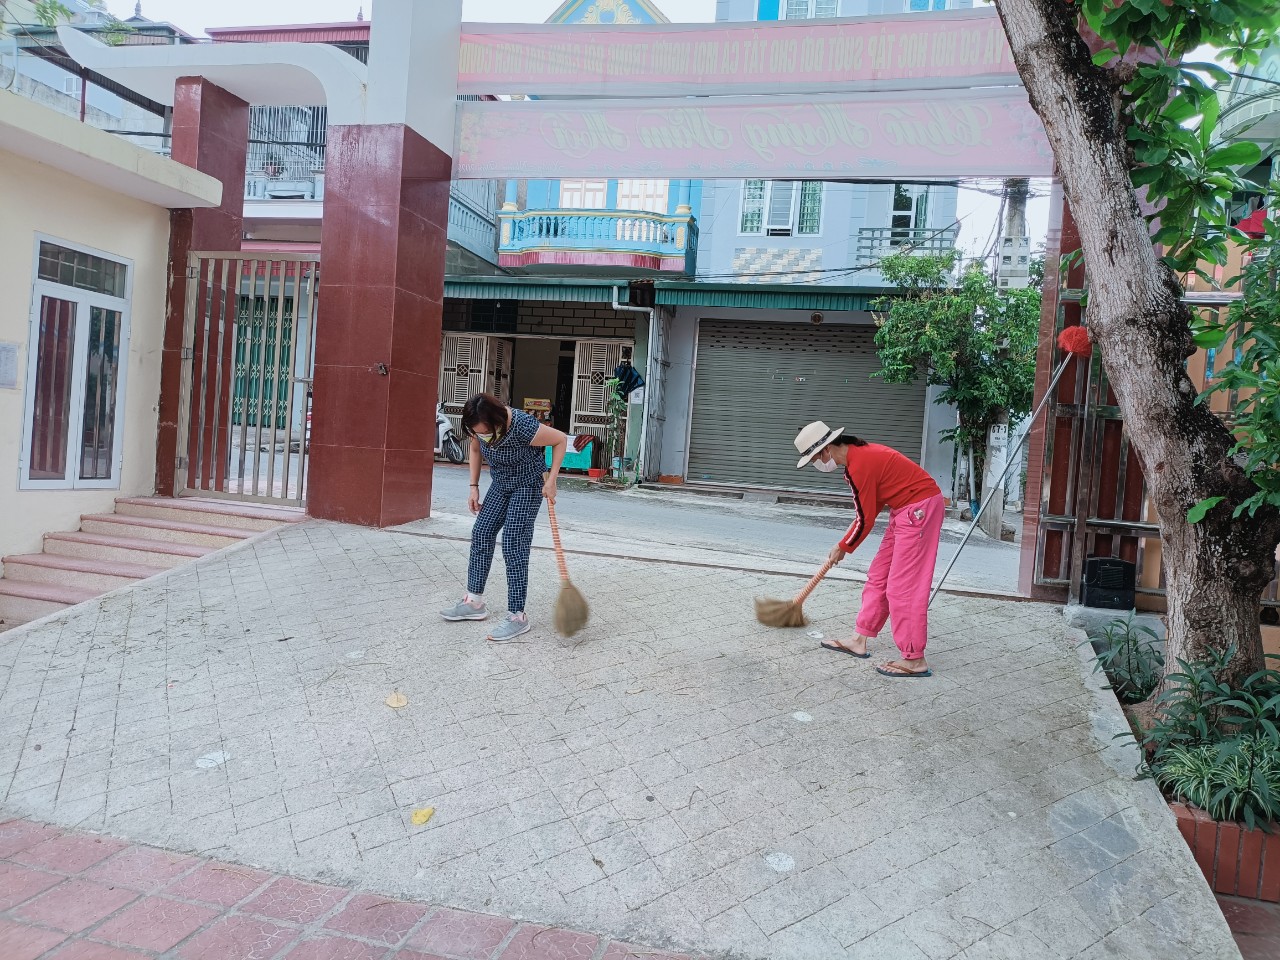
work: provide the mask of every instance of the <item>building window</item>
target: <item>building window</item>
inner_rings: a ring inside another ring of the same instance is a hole
[[[646,211],[665,215],[668,211],[669,199],[669,180],[635,179],[620,179],[618,183],[618,191],[617,210]]]
[[[942,11],[948,9],[948,4],[949,0],[909,0],[909,9],[911,12]]]
[[[823,186],[822,181],[785,181],[745,180],[743,185],[740,233],[747,235],[762,235],[782,237],[796,235],[818,235],[821,231],[821,217]]]
[[[21,483],[22,488],[83,488],[119,486],[125,366],[128,338],[128,265],[98,254],[40,240],[29,342]]]
[[[785,11],[785,19],[807,19],[836,17],[838,13],[839,0],[786,0]]]
[[[602,209],[606,207],[607,180],[577,180],[560,180],[560,209]]]
[[[926,229],[928,222],[928,189],[927,185],[903,184],[894,184],[891,218],[891,235],[890,244],[895,246],[913,240],[913,231]]]

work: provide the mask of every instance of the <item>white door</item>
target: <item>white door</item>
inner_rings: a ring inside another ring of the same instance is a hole
[[[514,344],[513,340],[490,337],[487,345],[488,359],[488,372],[485,390],[498,398],[508,406],[512,405],[511,394],[511,381]]]
[[[117,488],[120,481],[129,312],[126,300],[42,281],[35,283],[29,341],[20,482],[21,488]]]
[[[439,383],[440,402],[444,405],[445,412],[457,430],[463,406],[470,397],[485,391],[488,387],[488,337],[445,332],[442,339],[441,368]]]
[[[604,439],[608,426],[606,381],[613,377],[614,370],[621,361],[627,345],[620,342],[583,340],[576,344],[575,367],[572,406],[571,432],[575,434],[591,434]]]

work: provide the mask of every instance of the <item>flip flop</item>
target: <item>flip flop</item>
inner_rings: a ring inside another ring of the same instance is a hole
[[[932,670],[927,668],[922,671],[888,670],[883,666],[876,666],[876,672],[884,676],[894,678],[926,678],[932,676]]]
[[[858,653],[839,645],[823,642],[819,645],[824,649],[844,654],[861,659],[870,659],[870,653]]]

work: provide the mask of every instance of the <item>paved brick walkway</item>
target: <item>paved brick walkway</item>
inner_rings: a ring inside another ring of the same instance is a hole
[[[1275,960],[1280,957],[1280,904],[1270,903],[1235,897],[1218,897],[1220,906],[1240,948],[1244,960]]]
[[[106,837],[62,830],[23,819],[0,823],[0,959],[11,960],[140,960],[157,957],[176,960],[517,960],[691,960],[585,933],[516,922],[505,918],[438,907],[296,880],[241,866],[186,856]]]
[[[799,578],[626,559],[627,544],[592,540],[614,557],[574,558],[573,577],[594,605],[591,628],[570,643],[547,630],[556,572],[548,554],[535,554],[532,614],[540,626],[520,643],[487,646],[479,625],[441,625],[434,612],[461,589],[465,543],[318,523],[297,526],[27,629],[0,641],[0,811],[304,879],[675,950],[745,957],[874,960],[1239,956],[1220,912],[1152,784],[1133,781],[1133,749],[1111,738],[1126,727],[1113,697],[1087,676],[1055,608],[943,596],[933,612],[930,655],[938,676],[926,681],[887,681],[862,662],[824,652],[805,631],[766,631],[750,615],[753,595],[789,596]],[[826,584],[808,604],[818,631],[848,631],[857,585]],[[413,809],[434,806],[431,823],[414,826]],[[399,711],[383,703],[394,689],[409,699]],[[490,595],[500,606],[504,591],[498,569]]]

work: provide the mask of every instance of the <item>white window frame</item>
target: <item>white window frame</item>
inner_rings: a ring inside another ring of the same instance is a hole
[[[608,204],[608,180],[599,178],[569,178],[560,180],[559,189],[559,209],[606,209]],[[583,200],[582,204],[571,205],[565,202],[565,183],[575,185]],[[585,204],[589,194],[593,196],[598,194],[600,199],[599,206],[589,206]]]
[[[817,14],[817,6],[820,0],[804,0],[807,4],[807,11],[803,17],[790,17],[790,0],[780,0],[780,18],[784,20],[813,19],[820,19]],[[834,0],[834,10],[831,14],[827,14],[820,18],[838,17],[840,13],[840,0]]]
[[[665,215],[669,213],[670,193],[670,181],[665,179],[641,178],[624,178],[618,180],[618,188],[616,209],[620,211],[642,211]],[[638,203],[629,202],[637,197],[641,198]]]
[[[135,264],[131,259],[52,236],[36,234],[33,249],[32,295],[27,350],[27,367],[24,388],[24,415],[19,470],[19,490],[120,489],[123,460],[132,294]],[[72,418],[68,426],[64,477],[60,479],[32,479],[29,475],[33,439],[35,394],[39,360],[41,308],[45,296],[76,304],[75,340],[71,358],[72,380],[69,402]],[[89,312],[94,306],[120,313],[120,358],[111,459],[111,477],[104,479],[80,479],[79,474],[79,453],[82,440],[89,327]],[[118,298],[38,278],[40,243],[48,243],[123,265],[126,271],[125,297]]]
[[[928,229],[932,214],[931,203],[933,196],[929,185],[913,183],[903,184],[895,182],[890,186],[888,222],[890,230],[906,229],[907,233],[901,238],[897,238],[891,233],[891,245],[908,242],[912,231]],[[897,188],[905,185],[911,194],[911,211],[899,211],[895,207]],[[910,217],[911,223],[905,229],[893,226],[893,218],[906,214]],[[921,200],[925,202],[921,210]],[[916,223],[922,219],[924,223]]]
[[[763,180],[765,187],[761,220],[761,230],[754,232],[743,231],[743,217],[745,210],[747,179],[742,180],[738,191],[739,203],[737,226],[739,236],[761,237],[768,239],[803,238],[820,237],[823,231],[825,212],[825,182],[816,180],[820,185],[818,217],[818,230],[813,233],[799,233],[800,210],[805,180],[783,181],[760,178],[748,178],[754,180]],[[770,224],[770,212],[772,205],[774,184],[778,182],[789,182],[795,185],[792,197],[789,225],[785,227]],[[788,232],[770,232],[784,230]]]

